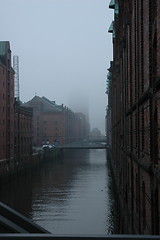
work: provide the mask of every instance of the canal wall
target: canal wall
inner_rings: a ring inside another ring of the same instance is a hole
[[[13,158],[9,160],[6,160],[0,161],[0,186],[5,184],[15,179],[20,175],[22,175],[31,168],[36,166],[40,162],[43,160],[43,151],[34,153],[29,157],[22,161],[16,161],[16,158]]]
[[[58,158],[59,157],[61,153],[61,149],[56,148],[52,148],[50,149],[45,149],[43,155],[43,159],[44,161],[48,159],[54,159],[54,160]]]
[[[121,195],[120,190],[118,186],[119,179],[117,179],[117,176],[115,171],[114,164],[112,160],[112,152],[111,148],[108,148],[107,151],[107,158],[108,168],[110,169],[112,178],[112,189],[114,196],[115,202],[115,206],[114,213],[116,222],[115,225],[115,233],[118,234],[128,234],[133,231],[131,229],[126,227],[127,225],[127,219],[126,212],[123,211],[123,201]]]
[[[29,171],[32,169],[36,168],[41,162],[46,160],[49,159],[53,159],[55,160],[60,155],[60,151],[59,149],[55,149],[51,151],[44,151],[42,150],[34,151],[31,156],[27,157],[26,159],[24,158],[19,161],[16,161],[16,158],[13,158],[9,160],[0,160],[0,186],[1,186],[21,176],[25,175]]]

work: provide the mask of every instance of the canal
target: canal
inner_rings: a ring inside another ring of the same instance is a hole
[[[63,155],[56,159],[47,160],[28,173],[24,173],[23,176],[19,176],[18,178],[0,189],[0,201],[8,205],[31,219],[35,222],[54,234],[107,234],[114,233],[115,226],[114,211],[114,202],[112,190],[112,183],[110,173],[110,171],[107,166],[106,151],[104,150],[67,150]]]

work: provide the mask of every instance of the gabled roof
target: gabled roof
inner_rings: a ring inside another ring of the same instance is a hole
[[[111,0],[109,6],[109,8],[114,9],[115,7],[115,0]]]
[[[45,112],[59,112],[63,111],[59,109],[56,105],[57,104],[55,104],[46,98],[44,97],[43,97],[36,96],[31,99],[31,100],[24,104],[24,106],[30,107],[34,107],[33,108],[37,105],[38,106],[40,106],[40,111]]]
[[[44,103],[47,104],[49,105],[47,106],[53,107],[51,108],[55,111],[59,111],[59,112],[63,110],[61,109],[59,109],[58,106],[55,102],[51,101],[50,100],[43,96],[42,98],[41,98]]]
[[[113,33],[113,20],[112,23],[111,23],[109,28],[108,31],[109,33]]]
[[[54,102],[56,101],[51,101],[45,97],[43,95],[42,99],[46,101],[56,108],[61,111],[64,110],[68,110],[66,111],[72,112],[72,110],[65,106],[65,108],[62,103],[62,105],[58,105]]]

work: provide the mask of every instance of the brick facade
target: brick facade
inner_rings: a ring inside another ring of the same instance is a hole
[[[11,53],[10,46],[9,42],[5,41],[4,42],[0,42],[0,103],[1,101],[0,108],[0,144],[0,173],[7,170],[12,172],[14,168],[14,72],[11,66]]]
[[[160,7],[160,0],[128,0],[130,1],[115,0],[114,9],[113,50],[113,62],[111,70],[113,76],[109,82],[107,117],[106,118],[109,125],[107,125],[107,133],[110,149],[108,153],[110,157],[117,189],[118,203],[118,210],[121,216],[120,221],[121,232],[126,233],[151,234],[160,234],[160,143],[160,69]]]
[[[11,65],[11,54],[10,45],[8,41],[0,41],[0,103],[1,101],[0,108],[0,182],[8,178],[8,176],[13,174],[22,169],[28,166],[31,159],[32,151],[32,110],[21,106],[18,102],[15,102],[14,95],[14,71]]]
[[[51,101],[44,97],[43,98],[36,96],[31,100],[23,105],[25,106],[33,108],[33,145],[37,146],[41,146],[47,143],[52,144],[56,144],[57,141],[59,145],[60,144],[66,144],[77,140],[77,137],[86,138],[88,134],[89,129],[88,128],[89,124],[88,124],[84,114],[80,113],[74,113],[66,107],[62,105],[57,105],[55,102]]]
[[[18,171],[27,168],[30,164],[30,162],[32,158],[32,118],[33,112],[31,108],[20,106],[19,102],[15,102],[15,112],[14,123],[15,129],[14,127],[15,133],[14,143],[15,161],[15,171]]]

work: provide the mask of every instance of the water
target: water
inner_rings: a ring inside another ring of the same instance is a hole
[[[54,234],[109,234],[114,232],[114,219],[113,215],[114,207],[114,202],[111,190],[111,177],[106,162],[106,154],[105,150],[71,150],[65,153],[60,158],[55,161],[52,160],[44,162],[30,173],[23,177],[20,177],[15,181],[1,188],[0,201],[6,204],[30,218],[35,222]]]

